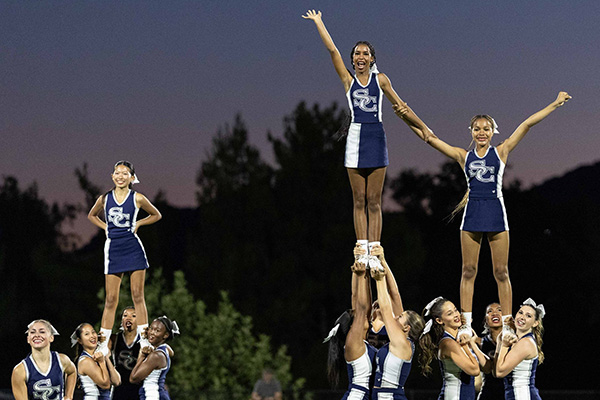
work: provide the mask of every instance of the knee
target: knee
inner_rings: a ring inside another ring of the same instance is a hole
[[[145,299],[144,298],[144,292],[143,288],[134,288],[132,287],[131,291],[132,299],[135,305],[136,304],[140,304],[144,303]]]
[[[380,212],[381,210],[381,197],[378,195],[371,195],[373,196],[368,196],[367,201],[367,208],[368,208],[370,212]]]
[[[495,266],[494,269],[494,275],[495,279],[499,282],[505,282],[509,281],[508,267],[507,265],[504,265],[500,266]]]
[[[462,268],[462,278],[467,280],[471,280],[475,278],[477,274],[477,265],[475,264],[467,263],[463,263]]]
[[[108,309],[112,310],[117,308],[119,299],[118,294],[114,293],[107,293],[105,299],[105,308]]]
[[[353,193],[354,208],[359,209],[364,209],[366,205],[365,192],[355,191]]]

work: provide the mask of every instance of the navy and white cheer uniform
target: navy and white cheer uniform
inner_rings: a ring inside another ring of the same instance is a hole
[[[390,352],[389,343],[385,345],[378,351],[376,359],[377,364],[373,392],[372,400],[406,400],[404,385],[410,372],[412,364],[412,358],[415,348],[414,343],[409,339],[411,344],[412,354],[409,360],[401,359]]]
[[[86,375],[82,375],[78,373],[79,379],[81,383],[81,386],[84,392],[84,400],[110,400],[110,389],[103,389],[96,385],[96,383],[90,377]],[[87,357],[93,360],[93,357],[87,352],[84,350],[78,359],[78,363],[83,359]]]
[[[377,350],[365,341],[365,351],[362,356],[350,362],[346,361],[347,367],[349,386],[342,399],[343,400],[370,400],[370,385],[374,362]]]
[[[22,361],[25,368],[28,399],[62,400],[64,395],[64,371],[57,352],[51,351],[51,357],[50,364],[47,371],[40,371],[32,357],[31,354]]]
[[[505,396],[505,400],[541,400],[538,390],[535,386],[535,377],[538,364],[538,356],[529,360],[524,360],[517,364],[511,373],[504,378]],[[532,333],[528,333],[518,340],[533,340],[535,344],[535,339]]]
[[[167,363],[166,367],[162,369],[155,369],[145,378],[139,391],[139,400],[170,400],[169,394],[165,388],[165,379],[171,365],[171,361],[169,356],[168,345],[163,344],[158,346],[155,351],[160,351],[164,353]]]
[[[114,336],[113,357],[116,370],[121,374],[121,385],[113,387],[112,400],[126,400],[137,399],[139,394],[140,384],[135,384],[128,381],[132,370],[136,364],[140,348],[139,339],[140,341],[140,335],[138,334],[130,346],[126,344],[122,331]]]
[[[482,386],[477,398],[477,400],[500,400],[504,399],[504,385],[503,378],[495,378],[491,372],[488,374],[484,374]],[[482,344],[481,348],[482,352],[492,358],[493,358],[496,348],[496,344],[492,339],[491,334],[488,334],[482,338]]]
[[[121,204],[117,202],[113,191],[106,194],[104,203],[107,238],[104,251],[105,255],[105,274],[114,274],[144,269],[148,268],[148,264],[144,248],[138,236],[134,232],[136,224],[136,220],[139,209],[136,205],[134,191],[130,190],[128,194]]]
[[[469,192],[467,204],[464,211],[461,230],[472,232],[500,232],[509,230],[507,218],[502,191],[502,183],[505,165],[500,158],[495,147],[489,146],[484,156],[480,158],[474,149],[467,153],[464,171],[467,180]]]
[[[437,400],[474,400],[476,397],[474,382],[474,377],[467,374],[463,371],[453,362],[451,358],[446,358],[439,361],[443,382],[443,386],[440,394]],[[456,340],[454,337],[445,331],[440,341],[445,340]]]
[[[381,106],[382,106],[383,91],[380,87],[377,73],[371,73],[367,85],[363,86],[355,76],[349,89],[346,94],[351,112],[351,121],[346,142],[345,167],[350,168],[373,168],[384,167],[389,164],[386,137],[383,127]]]

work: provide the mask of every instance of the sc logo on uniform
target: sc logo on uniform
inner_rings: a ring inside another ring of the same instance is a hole
[[[50,379],[44,379],[36,382],[33,386],[33,391],[34,399],[47,400],[55,400],[59,399],[60,391],[60,386],[52,386]]]
[[[113,207],[108,210],[108,220],[113,223],[116,227],[123,228],[130,228],[130,214],[126,213],[123,213],[123,207]]]
[[[367,112],[377,112],[376,96],[369,96],[368,87],[363,89],[356,89],[352,94],[354,107],[355,106],[359,107],[362,111]],[[367,106],[372,103],[374,104],[370,107]]]
[[[474,177],[480,182],[487,183],[494,182],[495,178],[494,173],[496,168],[492,166],[490,167],[486,166],[485,160],[477,160],[473,161],[469,164],[469,175],[471,178]],[[484,177],[488,173],[491,175],[488,177]]]

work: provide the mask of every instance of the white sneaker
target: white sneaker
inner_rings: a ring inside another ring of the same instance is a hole
[[[465,324],[460,327],[457,333],[457,340],[461,341],[461,337],[463,337],[467,340],[471,339],[472,335],[472,328],[469,326]]]
[[[147,338],[141,337],[139,341],[140,347],[140,349],[143,349],[145,347],[149,347],[152,349],[154,349],[154,346],[151,345]]]
[[[367,254],[363,254],[361,255],[355,256],[356,262],[361,264],[365,265],[365,269],[369,270],[369,255]]]
[[[369,268],[373,268],[378,271],[380,272],[384,272],[385,270],[383,266],[377,256],[371,255],[368,256]]]
[[[515,332],[508,324],[504,324],[502,330],[502,339],[507,338],[517,339]]]
[[[101,352],[105,357],[108,356],[109,352],[108,345],[108,339],[105,339],[105,340],[99,343],[97,347],[96,352]]]

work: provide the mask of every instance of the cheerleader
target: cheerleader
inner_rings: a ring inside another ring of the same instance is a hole
[[[541,350],[543,330],[542,319],[546,313],[542,304],[538,305],[529,297],[521,306],[515,317],[515,324],[518,340],[515,342],[509,338],[503,338],[498,342],[495,367],[496,377],[504,378],[505,400],[541,400],[538,390],[535,386],[536,367],[544,361],[544,354]]]
[[[402,102],[385,74],[379,72],[375,64],[375,50],[369,42],[359,40],[351,52],[351,64],[354,71],[354,75],[346,68],[342,58],[322,20],[321,11],[309,10],[302,17],[313,21],[324,44],[330,54],[335,69],[343,84],[351,113],[346,142],[345,162],[352,190],[354,206],[353,211],[355,233],[359,244],[367,251],[361,262],[373,263],[375,268],[383,269],[376,257],[368,255],[368,250],[380,243],[382,224],[381,198],[388,160],[386,137],[382,123],[382,108],[383,94],[394,105]],[[425,131],[426,127],[408,107],[401,118],[407,122],[420,127]]]
[[[366,272],[366,265],[356,261],[352,267],[352,309],[344,312],[336,321],[335,325],[324,342],[329,342],[328,361],[328,378],[333,387],[337,386],[339,379],[339,371],[345,366],[348,373],[349,386],[342,399],[363,400],[370,400],[370,384],[374,360],[377,350],[365,340],[369,326],[368,317],[370,313],[371,295],[369,278]],[[358,245],[355,250],[358,256],[365,251]]]
[[[509,154],[525,136],[530,129],[572,98],[567,92],[560,92],[555,101],[529,117],[519,125],[512,135],[495,147],[491,145],[493,135],[499,133],[495,120],[490,115],[477,115],[472,118],[469,127],[474,148],[470,151],[457,147],[451,146],[440,139],[427,128],[423,130],[415,125],[411,125],[412,130],[434,148],[459,163],[465,174],[468,184],[468,189],[463,200],[454,211],[453,215],[464,208],[461,230],[462,272],[460,288],[461,310],[466,323],[459,333],[461,340],[467,340],[471,336],[472,302],[480,248],[483,237],[487,236],[491,251],[494,276],[498,286],[498,294],[503,314],[503,331],[508,335],[515,336],[507,322],[512,315],[512,289],[508,272],[509,230],[502,192],[503,175]],[[395,112],[401,116],[410,112],[407,106],[401,103],[394,106]]]
[[[475,341],[476,337],[473,335],[467,343],[461,344],[456,341],[456,335],[462,324],[461,315],[453,303],[442,297],[438,297],[429,303],[422,312],[427,321],[419,342],[421,350],[419,361],[424,375],[428,375],[432,370],[430,364],[434,357],[439,360],[443,384],[438,400],[475,400],[474,377],[479,375],[481,366],[485,368],[489,360],[480,350]]]
[[[127,306],[123,311],[122,316],[120,332],[111,336],[108,346],[112,353],[115,367],[121,376],[121,385],[113,387],[112,400],[128,400],[137,398],[139,392],[140,386],[129,382],[129,378],[131,371],[135,365],[140,351],[140,339],[141,335],[137,332],[137,327],[135,310],[133,306]]]
[[[164,315],[154,320],[147,330],[147,338],[150,346],[143,347],[129,378],[131,383],[137,384],[142,383],[139,393],[140,400],[170,400],[169,394],[165,387],[165,379],[171,365],[171,359],[175,353],[166,342],[173,338],[173,334],[179,334],[179,329],[176,322],[171,320]]]
[[[371,269],[371,275],[376,280],[379,308],[378,312],[383,320],[390,341],[379,349],[376,358],[376,372],[373,390],[373,400],[394,399],[406,400],[404,385],[410,372],[415,351],[415,345],[418,341],[424,326],[423,318],[411,310],[404,310],[394,277],[385,260],[382,246],[375,246],[372,250],[372,254],[378,257],[386,272],[382,272],[377,269]],[[390,286],[394,286],[397,290],[391,291]]]
[[[58,400],[72,400],[77,377],[75,366],[65,354],[55,352],[50,350],[50,345],[58,333],[48,321],[39,319],[30,323],[26,332],[27,336],[27,342],[31,347],[31,353],[13,369],[11,380],[12,391],[15,400],[31,400],[35,399]]]
[[[110,191],[99,197],[89,213],[88,218],[93,224],[106,231],[107,238],[104,251],[105,266],[104,270],[106,295],[100,333],[106,338],[111,337],[119,296],[120,286],[123,274],[129,271],[132,297],[136,312],[138,331],[142,331],[147,327],[148,319],[144,296],[144,288],[145,274],[148,264],[143,246],[137,234],[139,227],[152,224],[161,219],[161,214],[145,196],[132,190],[133,184],[139,183],[133,165],[127,161],[119,161],[115,165],[111,176],[115,187]],[[98,350],[108,356],[108,341],[103,341]],[[140,207],[149,214],[145,219],[136,220]],[[104,211],[104,221],[98,217]]]
[[[483,324],[484,328],[483,335],[477,342],[480,346],[483,353],[491,359],[493,359],[499,337],[502,331],[502,322],[501,318],[502,314],[500,304],[495,302],[490,304],[486,308],[486,312]],[[477,400],[497,400],[504,399],[504,387],[503,380],[494,376],[492,372],[493,367],[492,363],[488,363],[490,367],[481,370],[483,377]]]
[[[112,385],[118,386],[121,382],[120,374],[116,370],[109,357],[97,351],[99,337],[92,325],[88,323],[82,323],[76,329],[71,336],[71,340],[72,346],[77,345],[77,352],[78,356],[76,362],[79,379],[84,392],[84,400],[110,400],[111,388]],[[106,337],[101,339],[108,340]]]

